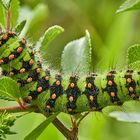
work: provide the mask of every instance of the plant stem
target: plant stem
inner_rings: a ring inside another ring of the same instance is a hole
[[[6,31],[8,32],[10,28],[10,15],[11,17],[10,7],[7,12],[7,20]]]
[[[53,122],[52,122],[55,126],[67,139],[68,140],[78,140],[77,135],[76,136],[74,132],[73,134],[73,129],[72,131],[70,130],[65,126],[64,125],[57,117]]]
[[[60,131],[68,140],[71,134],[71,131],[65,126],[64,125],[57,117],[53,122],[52,122],[59,131]]]
[[[66,140],[78,140],[77,133],[78,135],[78,130],[75,123],[75,126],[74,124],[72,130],[70,130],[57,118],[55,118],[52,123],[53,123],[56,128],[68,139]],[[0,107],[0,112],[4,112],[5,111],[14,113],[15,112],[22,112],[33,111],[37,111],[38,109],[36,106],[26,105],[25,104],[24,108],[21,106],[5,107]]]
[[[37,109],[35,106],[27,105],[25,105],[23,109],[21,106],[5,107],[0,107],[0,112],[4,112],[5,111],[14,113],[15,112],[21,112],[34,111]]]

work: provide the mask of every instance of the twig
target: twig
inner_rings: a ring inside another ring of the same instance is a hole
[[[72,131],[70,130],[65,126],[64,125],[57,117],[53,122],[52,122],[55,126],[67,139],[68,140],[78,140],[77,136],[75,136],[74,132],[73,134],[73,129]]]
[[[71,135],[71,131],[65,126],[64,125],[57,117],[53,122],[52,122],[59,131],[69,140],[70,140]]]
[[[7,20],[6,31],[8,32],[10,28],[10,18],[11,16],[10,7],[7,12]]]
[[[19,97],[16,101],[17,101],[21,108],[25,109],[25,105]]]
[[[77,135],[78,131],[77,127],[75,127],[74,126],[72,130],[70,130],[57,118],[55,118],[52,123],[53,123],[56,128],[68,139],[66,140],[78,140],[78,139]],[[14,113],[15,112],[23,112],[32,111],[36,111],[39,109],[35,106],[27,105],[25,105],[24,108],[20,106],[6,107],[0,107],[0,112],[4,112],[5,111]],[[75,129],[75,128],[76,128],[76,132]]]
[[[73,135],[73,140],[78,140],[78,136],[77,138],[78,133],[78,129],[76,119],[74,119],[72,124],[73,128],[72,126],[72,131],[71,131]]]
[[[23,109],[21,106],[4,107],[0,107],[0,112],[4,112],[5,111],[10,112],[14,112],[12,113],[17,112],[22,112],[33,111],[37,110],[36,106],[26,105],[25,105]]]

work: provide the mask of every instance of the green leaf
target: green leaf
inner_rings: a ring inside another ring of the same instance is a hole
[[[1,140],[1,137],[6,138],[6,134],[10,135],[13,134],[17,134],[14,132],[10,131],[10,127],[13,126],[16,119],[17,118],[12,115],[7,113],[8,112],[2,112],[4,113],[0,113],[0,140]]]
[[[61,60],[62,72],[64,73],[68,73],[70,74],[74,72],[74,73],[83,74],[84,74],[90,71],[91,69],[91,49],[92,51],[91,42],[90,35],[88,31],[86,31],[86,35],[83,37],[77,40],[75,40],[67,44],[64,49]]]
[[[9,8],[11,1],[12,0],[1,0],[2,3],[4,8],[7,9]]]
[[[140,123],[140,113],[125,113],[127,112],[113,111],[115,112],[111,112],[109,115],[109,116],[114,118],[118,120],[119,121],[127,122],[136,123]]]
[[[10,20],[10,24],[13,29],[15,26],[16,26],[18,17],[19,15],[19,10],[20,6],[19,3],[20,5],[19,0],[11,0],[10,7],[11,16]]]
[[[0,22],[2,25],[2,26],[6,27],[6,11],[4,7],[3,6],[2,2],[0,0]]]
[[[20,34],[24,27],[26,23],[26,20],[24,20],[20,22],[15,28],[15,32],[19,34]]]
[[[38,138],[39,136],[45,129],[56,117],[59,113],[56,113],[50,116],[44,121],[36,128],[28,135],[23,139],[25,140],[34,140]]]
[[[128,48],[127,55],[127,61],[128,65],[129,65],[137,61],[140,61],[140,44],[136,44]]]
[[[18,87],[16,83],[17,82],[8,77],[2,77],[0,80],[0,98],[11,100],[15,100],[20,97],[20,92]]]
[[[136,62],[130,64],[127,66],[135,70],[139,70],[140,68],[140,61],[136,61]]]
[[[119,8],[116,12],[116,13],[120,13],[126,11],[135,10],[140,9],[140,0],[126,0]]]
[[[61,27],[57,25],[53,25],[55,26],[50,27],[45,33],[39,40],[36,46],[36,49],[42,51],[44,53],[45,50],[46,52],[47,45],[53,40],[61,33],[64,32],[64,29]]]
[[[36,38],[38,39],[40,35],[39,33],[40,33],[41,28],[37,28],[40,27],[41,27],[43,22],[44,24],[48,16],[48,9],[47,5],[42,4],[38,4],[32,12],[31,12],[29,17],[26,18],[28,18],[27,21],[27,25],[25,30],[24,31],[23,35],[26,35],[32,37],[33,40],[36,40]],[[36,30],[36,36],[33,36],[33,35],[35,32]]]

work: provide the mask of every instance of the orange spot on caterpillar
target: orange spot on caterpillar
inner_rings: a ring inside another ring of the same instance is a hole
[[[115,97],[115,92],[111,92],[110,95],[113,97]]]
[[[119,103],[116,101],[114,101],[113,104],[116,105]]]
[[[42,92],[43,88],[41,86],[37,88],[37,92]]]
[[[89,84],[88,82],[87,87],[91,89],[92,88],[92,84],[90,82]]]
[[[69,99],[70,103],[71,102],[74,100],[73,96],[70,96]]]
[[[74,88],[75,84],[74,83],[70,83],[70,88]]]
[[[107,84],[110,86],[114,85],[113,84],[113,83],[110,79]]]
[[[9,75],[12,76],[15,74],[12,72],[10,72]]]
[[[20,68],[20,73],[25,73],[26,71],[25,67],[24,69],[23,67],[21,70]]]
[[[112,73],[108,73],[107,76],[112,76]]]
[[[26,97],[30,100],[32,100],[32,96],[30,96]]]
[[[133,75],[129,72],[128,72],[124,75],[128,76]]]
[[[11,31],[8,32],[9,35],[13,35],[15,33]]]
[[[48,81],[49,80],[49,76],[45,76],[45,80]]]
[[[95,106],[91,108],[93,109],[92,110],[96,111],[97,109]]]
[[[21,40],[21,44],[24,45],[26,44],[26,40],[24,38]]]
[[[56,99],[56,94],[54,93],[51,95],[51,99]]]
[[[2,59],[0,59],[0,64],[4,63],[4,60]]]
[[[32,78],[30,76],[27,80],[28,83],[32,82]]]
[[[127,78],[127,83],[131,83],[132,81],[132,79],[131,78]]]
[[[72,112],[72,109],[70,108],[68,108],[68,112]]]
[[[58,86],[61,84],[59,80],[57,80],[56,83],[57,87]]]
[[[18,85],[20,88],[21,84],[22,83],[17,83],[17,87]]]
[[[22,47],[18,47],[17,50],[18,53],[20,53],[24,50],[23,49]]]
[[[4,35],[2,39],[4,40],[8,40],[8,36],[6,35]]]
[[[10,54],[8,58],[9,60],[13,60],[15,56],[13,55],[15,54]]]
[[[93,101],[94,100],[94,96],[92,95],[89,96],[90,101]]]
[[[41,72],[41,69],[40,68],[36,68],[36,72],[39,73]]]
[[[49,109],[51,108],[50,105],[47,105],[46,108]]]
[[[33,65],[34,61],[35,60],[31,59],[30,58],[29,65]]]
[[[133,93],[134,89],[133,87],[129,87],[128,89],[131,93],[132,91]]]

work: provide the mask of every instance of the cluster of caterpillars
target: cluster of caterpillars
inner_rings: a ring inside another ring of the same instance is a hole
[[[17,84],[19,87],[23,87],[28,84],[32,82],[37,82],[36,89],[34,90],[29,91],[28,95],[25,100],[29,103],[31,100],[35,100],[43,91],[46,91],[46,94],[49,90],[50,96],[48,100],[46,100],[46,106],[45,111],[50,113],[51,111],[55,106],[56,101],[58,97],[63,96],[61,95],[66,94],[67,100],[66,108],[69,113],[76,113],[75,110],[77,106],[76,103],[79,96],[84,95],[87,97],[89,106],[92,110],[97,111],[95,110],[100,110],[100,106],[98,103],[98,95],[102,92],[107,92],[110,98],[110,100],[112,104],[121,105],[122,103],[119,98],[118,95],[118,89],[117,84],[114,79],[115,77],[116,71],[113,70],[108,73],[106,77],[106,87],[101,90],[103,91],[100,91],[98,86],[96,86],[95,81],[97,74],[92,73],[87,76],[85,81],[86,85],[84,91],[80,90],[77,83],[79,79],[77,75],[74,75],[70,76],[69,80],[69,84],[66,89],[63,88],[62,81],[63,80],[61,75],[56,73],[55,80],[51,85],[50,82],[50,70],[47,69],[44,73],[45,73],[42,77],[41,73],[42,69],[42,64],[38,61],[35,60],[34,51],[30,51],[27,48],[26,41],[24,38],[19,41],[19,46],[15,49],[6,57],[0,59],[0,66],[2,66],[6,64],[10,64],[12,61],[20,57],[21,53],[25,51],[29,51],[30,58],[29,60],[25,61],[24,61],[23,57],[18,60],[22,63],[22,67],[19,69],[14,69],[14,68],[10,71],[3,70],[3,75],[8,76],[27,73],[27,75],[26,79],[23,79],[19,78],[15,80],[17,80]],[[134,79],[132,77],[133,70],[128,69],[125,74],[124,77],[126,80],[126,84],[125,86],[128,90],[129,95],[131,98],[135,100],[139,98],[139,97],[136,92],[136,83]],[[11,38],[14,38],[18,36],[13,32],[10,32],[6,33],[0,32],[0,48],[2,48],[5,43]],[[137,71],[138,75],[140,75],[140,71]]]

